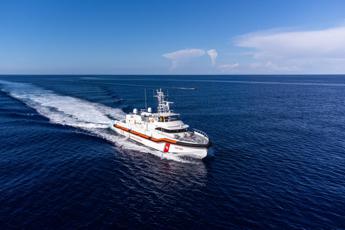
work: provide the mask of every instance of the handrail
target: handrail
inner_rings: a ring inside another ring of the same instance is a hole
[[[208,138],[210,137],[203,131],[193,128],[193,131],[201,134],[207,137]]]

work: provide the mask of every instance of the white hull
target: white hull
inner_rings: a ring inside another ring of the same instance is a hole
[[[194,158],[198,159],[202,159],[206,157],[208,153],[208,148],[204,147],[197,147],[183,146],[165,142],[155,142],[153,141],[139,136],[115,127],[114,125],[111,125],[110,128],[119,134],[128,138],[134,141],[149,147],[155,149],[164,153],[171,153],[175,154],[179,156],[185,156]]]

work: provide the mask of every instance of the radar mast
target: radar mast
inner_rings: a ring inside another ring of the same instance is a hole
[[[162,89],[158,89],[160,90],[156,90],[156,95],[153,97],[156,97],[158,101],[157,112],[161,114],[164,113],[169,113],[171,112],[170,108],[170,104],[171,104],[174,102],[166,101],[166,97]]]

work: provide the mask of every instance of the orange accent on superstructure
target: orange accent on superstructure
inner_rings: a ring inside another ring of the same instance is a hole
[[[155,142],[166,142],[171,144],[175,144],[176,142],[177,141],[166,138],[157,138],[151,137],[136,131],[126,128],[116,124],[112,125],[116,128],[117,128],[130,133],[141,137]]]

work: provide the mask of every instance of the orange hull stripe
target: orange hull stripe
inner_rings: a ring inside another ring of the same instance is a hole
[[[133,134],[149,140],[156,142],[165,142],[175,144],[176,142],[177,141],[173,140],[166,138],[154,138],[138,132],[133,130],[131,130],[127,128],[120,126],[116,124],[114,124],[114,127],[122,130]]]

